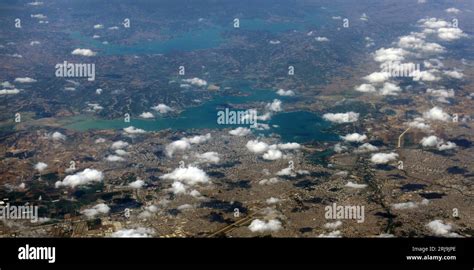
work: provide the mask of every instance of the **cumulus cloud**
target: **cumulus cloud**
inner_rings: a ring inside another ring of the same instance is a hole
[[[102,24],[97,24],[92,27],[95,29],[103,29],[104,27],[104,25]]]
[[[205,86],[207,85],[207,81],[204,80],[196,77],[195,78],[185,79],[183,79],[183,82],[200,87]]]
[[[340,221],[335,221],[337,222],[328,223],[324,224],[324,227],[328,229],[334,230],[342,225],[342,222]]]
[[[81,213],[85,215],[89,218],[92,218],[100,214],[106,214],[110,211],[110,207],[103,203],[100,203],[91,208],[82,210]]]
[[[401,88],[397,85],[393,83],[389,82],[385,82],[383,86],[380,90],[380,94],[383,95],[398,95],[399,92],[401,92]]]
[[[423,118],[429,120],[447,121],[451,120],[451,117],[439,107],[434,107],[431,109],[423,113]]]
[[[66,140],[66,136],[65,135],[61,133],[56,131],[57,132],[54,132],[51,136],[52,139],[56,141],[57,141],[64,140],[62,141]]]
[[[362,84],[356,87],[355,88],[356,91],[362,92],[366,93],[375,92],[376,90],[374,86],[370,84]]]
[[[446,224],[441,220],[433,220],[426,225],[435,235],[440,236],[454,237],[458,237],[459,235],[456,233],[450,232],[453,230],[453,226],[450,224]]]
[[[346,187],[358,189],[366,188],[367,186],[367,184],[360,184],[354,183],[350,181],[344,186]]]
[[[229,135],[230,134],[234,136],[245,136],[251,133],[251,130],[249,128],[241,127],[236,127],[238,128],[229,131]]]
[[[34,79],[29,77],[18,77],[20,78],[16,78],[14,81],[14,82],[21,83],[33,83],[38,81]]]
[[[326,37],[325,37],[317,36],[319,37],[315,37],[315,40],[319,42],[327,42],[330,40]]]
[[[445,10],[447,13],[455,14],[457,14],[461,11],[459,9],[452,7]]]
[[[202,183],[204,184],[209,182],[210,180],[207,174],[202,170],[200,168],[189,165],[188,167],[173,169],[175,170],[170,173],[166,174],[160,177],[161,179],[165,179],[179,181],[184,183],[188,185],[193,185],[197,184]]]
[[[337,153],[341,153],[347,150],[348,148],[340,143],[338,143],[334,145],[333,150]]]
[[[279,220],[273,219],[266,221],[258,219],[254,219],[251,223],[248,228],[253,232],[260,232],[258,233],[267,232],[274,232],[280,230],[282,227],[281,223]]]
[[[200,154],[196,154],[196,158],[197,158],[199,163],[213,163],[215,164],[219,163],[220,160],[219,155],[217,152],[205,152],[207,153]]]
[[[455,149],[458,146],[455,143],[451,142],[448,141],[448,142],[438,145],[437,147],[439,151],[443,151]]]
[[[281,96],[294,96],[295,94],[295,92],[291,90],[289,90],[279,89],[276,93]]]
[[[437,97],[439,102],[448,103],[450,103],[445,99],[454,97],[454,90],[452,89],[447,90],[445,89],[433,89],[429,88],[426,92],[432,96]]]
[[[265,201],[267,202],[265,203],[270,204],[275,204],[281,201],[280,200],[280,199],[272,197],[271,197]]]
[[[126,160],[123,157],[115,155],[110,155],[106,157],[106,160],[110,162],[121,162]]]
[[[270,149],[261,157],[266,160],[274,160],[281,159],[283,157],[283,153],[280,150],[276,149]]]
[[[282,150],[296,150],[301,148],[301,145],[297,143],[293,142],[291,143],[277,144],[277,147]]]
[[[19,89],[13,88],[15,89],[1,89],[0,91],[0,95],[11,95],[20,93],[20,89]]]
[[[128,127],[123,129],[126,133],[131,134],[141,134],[146,133],[146,131],[142,129],[136,128],[134,126],[130,126]]]
[[[152,109],[162,114],[163,114],[173,111],[174,109],[164,104],[159,104],[153,107],[150,108]]]
[[[412,76],[413,81],[424,81],[428,82],[439,81],[441,78],[435,75],[436,70],[429,70],[419,71],[417,70],[412,73],[413,78]]]
[[[144,238],[151,237],[152,233],[153,235],[153,230],[151,229],[140,227],[139,227],[135,229],[122,229],[113,233],[111,236],[113,237],[122,238]]]
[[[145,182],[143,180],[139,179],[136,180],[130,183],[129,184],[128,186],[135,189],[140,189],[144,186]]]
[[[336,123],[350,123],[358,121],[359,115],[359,113],[357,113],[350,111],[351,112],[341,113],[327,113],[323,115],[323,118],[328,121]]]
[[[408,51],[405,50],[401,48],[390,48],[384,49],[386,48],[383,48],[376,50],[374,54],[374,60],[378,62],[389,62],[402,61],[404,60],[406,55],[408,55]]]
[[[143,113],[138,116],[145,119],[155,118],[154,117],[154,115],[150,112],[143,112]]]
[[[432,135],[432,136],[425,137],[419,142],[425,147],[434,147],[443,142],[444,141],[436,136]]]
[[[68,186],[72,188],[74,188],[77,186],[83,185],[87,185],[94,182],[100,182],[102,181],[104,177],[103,173],[97,170],[88,168],[84,170],[73,175],[69,175],[64,178],[63,181],[58,181],[55,183],[55,187],[58,188],[64,186]]]
[[[462,79],[464,76],[464,74],[460,72],[455,70],[451,71],[447,70],[448,71],[443,71],[444,74],[452,78],[458,79]]]
[[[178,181],[176,181],[172,183],[172,187],[170,189],[171,192],[176,195],[182,194],[186,194],[186,186],[182,183]]]
[[[367,139],[367,136],[365,134],[353,133],[352,134],[348,134],[344,136],[340,136],[344,141],[351,142],[361,142]]]
[[[248,150],[254,153],[261,153],[267,151],[269,146],[267,143],[256,140],[251,140],[247,142],[246,146]]]
[[[441,53],[445,52],[445,48],[437,43],[433,43],[425,42],[425,40],[416,36],[413,34],[411,35],[403,36],[399,38],[398,45],[399,46],[403,48],[417,51],[425,53]]]
[[[128,143],[124,141],[121,140],[117,141],[113,143],[112,142],[111,148],[115,150],[116,149],[122,149],[129,146],[129,143]]]
[[[369,152],[378,151],[378,147],[375,146],[369,143],[365,143],[361,145],[353,152],[360,153],[364,153]]]
[[[280,100],[276,99],[274,99],[272,103],[268,103],[265,107],[271,111],[276,112],[278,112],[282,110],[281,106],[282,102]]]
[[[397,159],[398,158],[398,154],[392,152],[390,153],[377,153],[372,155],[371,158],[371,162],[375,164],[386,164]]]
[[[451,27],[449,28],[439,28],[438,31],[438,37],[443,40],[446,41],[451,41],[459,39],[468,35],[464,34],[462,30],[456,27]]]
[[[97,55],[96,54],[96,52],[93,52],[93,51],[89,49],[84,49],[78,48],[74,50],[73,50],[71,54],[73,55],[77,55],[89,57]]]
[[[369,83],[380,84],[386,81],[390,78],[390,73],[388,72],[374,72],[362,78],[365,80],[369,82]]]
[[[420,129],[426,131],[430,131],[431,129],[430,125],[429,125],[425,123],[425,119],[421,118],[422,117],[418,117],[413,120],[413,121],[408,123],[409,127]]]
[[[278,179],[279,178],[273,177],[269,179],[263,179],[259,181],[259,185],[270,185],[275,184],[281,181]]]
[[[39,162],[34,165],[34,169],[40,172],[44,171],[48,166],[46,163],[42,162]]]

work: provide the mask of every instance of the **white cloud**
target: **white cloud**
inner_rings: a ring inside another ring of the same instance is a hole
[[[174,153],[178,150],[180,151],[184,151],[190,148],[191,146],[191,144],[184,138],[179,140],[178,140],[171,143],[166,146],[166,152],[169,157],[172,157]]]
[[[297,143],[293,142],[291,143],[277,144],[277,147],[282,150],[296,150],[301,148],[301,145]]]
[[[238,128],[229,131],[229,135],[230,134],[234,136],[245,136],[251,133],[251,130],[249,128],[241,127],[236,127]]]
[[[351,142],[361,142],[367,139],[367,136],[365,134],[353,133],[352,134],[348,134],[344,136],[340,136],[344,141]]]
[[[410,35],[399,37],[398,46],[399,46],[403,48],[413,50],[420,51],[424,53],[442,53],[446,50],[445,49],[444,47],[436,43],[429,43],[418,37],[413,34]]]
[[[422,129],[420,130],[430,131],[431,129],[430,125],[429,125],[425,123],[425,119],[421,118],[422,117],[418,117],[414,119],[414,121],[408,123],[409,126],[413,128]]]
[[[330,229],[333,230],[341,226],[342,224],[342,222],[338,220],[338,221],[330,223],[328,223],[324,224],[324,228]]]
[[[450,232],[453,230],[453,226],[450,224],[444,224],[442,220],[433,220],[426,225],[435,235],[440,236],[457,237],[460,235]]]
[[[106,139],[102,138],[98,138],[94,141],[97,145],[98,143],[102,143],[106,142]]]
[[[178,181],[176,181],[172,183],[172,186],[170,190],[173,194],[177,195],[182,194],[186,194],[186,188],[184,184]]]
[[[38,6],[43,5],[43,2],[37,1],[32,2],[28,3],[28,5],[34,6]]]
[[[274,160],[281,159],[283,157],[283,153],[280,150],[276,149],[270,149],[261,157],[266,160]]]
[[[452,7],[445,10],[447,13],[455,14],[457,14],[461,11],[459,9]]]
[[[445,143],[444,144],[438,145],[438,150],[441,151],[451,150],[456,148],[458,146],[454,143],[449,141]]]
[[[146,133],[146,131],[142,129],[136,128],[134,126],[130,126],[128,127],[127,127],[123,129],[126,133],[131,134],[141,134]]]
[[[323,115],[323,118],[328,121],[338,123],[350,123],[355,122],[357,121],[359,117],[359,113],[357,113],[350,111],[352,112],[340,113],[327,113]]]
[[[468,35],[464,34],[462,30],[456,27],[451,27],[449,28],[439,28],[438,31],[438,37],[443,40],[446,41],[451,41],[459,39]]]
[[[207,141],[211,139],[211,135],[212,134],[208,133],[205,135],[199,135],[189,138],[185,139],[190,142],[188,143],[195,144],[199,144]]]
[[[89,49],[84,49],[78,48],[74,50],[73,50],[71,54],[73,55],[77,55],[89,57],[97,55],[96,54],[96,52],[93,52],[93,51]]]
[[[374,60],[378,62],[389,62],[402,61],[404,60],[406,55],[408,55],[408,51],[405,50],[401,48],[390,48],[384,49],[386,48],[382,48],[375,51],[374,56]]]
[[[182,81],[193,85],[198,86],[200,87],[205,86],[207,85],[207,81],[204,80],[196,77],[194,78],[186,79],[182,79],[184,80]]]
[[[398,94],[401,90],[401,88],[397,85],[393,83],[389,82],[385,82],[383,86],[380,90],[380,94],[383,95],[398,95]]]
[[[419,71],[417,70],[412,73],[413,78],[412,76],[413,81],[424,81],[431,82],[440,80],[441,78],[435,75],[435,70],[429,70]]]
[[[122,149],[129,146],[129,144],[128,143],[121,140],[120,140],[118,141],[117,141],[113,143],[112,142],[111,148],[114,149]]]
[[[423,118],[426,119],[431,120],[448,121],[452,118],[440,108],[438,107],[434,107],[431,109],[423,113]]]
[[[372,154],[371,158],[371,162],[375,164],[386,164],[397,159],[398,158],[398,154],[391,152],[393,153],[380,153]]]
[[[153,107],[150,108],[152,109],[162,114],[163,114],[173,111],[174,109],[164,104],[159,104]]]
[[[341,153],[347,150],[348,148],[340,143],[338,143],[334,145],[334,148],[333,148],[336,153]]]
[[[342,237],[341,232],[338,230],[334,231],[333,231],[327,234],[321,234],[317,237],[326,238],[337,238]]]
[[[390,78],[390,73],[388,72],[374,72],[369,75],[362,78],[370,83],[379,84],[380,84],[386,81]]]
[[[164,179],[166,179],[178,181],[182,182],[188,185],[194,185],[200,183],[208,183],[210,180],[207,174],[202,170],[196,167],[190,165],[187,167],[181,168],[177,168],[172,172],[164,175],[159,178]]]
[[[378,149],[379,148],[369,143],[365,143],[361,145],[353,152],[359,153],[363,153],[377,151]]]
[[[52,139],[56,141],[62,140],[66,140],[66,136],[65,135],[61,133],[56,131],[57,132],[54,132],[51,136]]]
[[[327,42],[330,40],[326,37],[325,37],[317,36],[319,37],[315,37],[315,40],[319,42]]]
[[[267,151],[269,146],[267,143],[258,141],[259,140],[251,140],[247,142],[246,146],[248,150],[254,153],[261,153]]]
[[[403,202],[405,203],[400,203],[392,204],[392,208],[396,209],[397,210],[401,210],[417,208],[419,206],[416,203],[412,202]]]
[[[122,149],[119,149],[115,150],[115,152],[116,154],[122,156],[126,156],[130,154],[126,151]]]
[[[143,112],[143,113],[138,116],[145,119],[155,118],[154,117],[154,115],[150,112]]]
[[[458,79],[462,79],[464,76],[464,74],[460,72],[455,70],[451,71],[447,70],[448,71],[443,71],[444,74],[452,78]]]
[[[281,96],[294,96],[295,94],[295,92],[291,90],[289,90],[279,89],[276,93]]]
[[[42,162],[39,162],[34,165],[34,169],[35,169],[40,172],[44,171],[48,166],[46,163]]]
[[[129,184],[128,186],[135,189],[140,189],[144,186],[145,182],[142,180],[141,179],[137,179],[137,180],[130,183]]]
[[[280,230],[282,228],[281,223],[279,220],[273,219],[266,221],[258,219],[254,219],[251,223],[248,228],[253,232],[261,232],[259,233],[271,231],[272,232]]]
[[[445,27],[449,27],[451,25],[448,22],[440,19],[434,18],[424,18],[426,19],[421,19],[417,22],[421,23],[421,26],[425,28],[436,29]]]
[[[104,25],[102,24],[97,24],[92,27],[95,29],[103,29],[104,27]]]
[[[88,168],[84,170],[73,175],[69,175],[65,177],[63,181],[58,181],[54,184],[56,188],[63,186],[68,186],[72,188],[82,185],[86,185],[93,182],[100,182],[102,181],[104,177],[103,173],[97,170]]]
[[[205,152],[207,153],[200,154],[196,154],[196,158],[197,158],[199,163],[212,163],[216,164],[219,163],[220,159],[218,153],[216,152]]]
[[[140,227],[139,228],[133,229],[122,229],[113,233],[111,236],[113,237],[124,238],[142,238],[151,237],[151,234],[153,234],[153,230],[151,229]]]
[[[443,142],[444,141],[436,136],[432,135],[432,136],[425,137],[419,142],[425,147],[434,147]]]
[[[366,83],[362,84],[356,87],[355,88],[356,91],[367,93],[370,92],[375,92],[376,90],[374,86],[370,84],[364,84]]]
[[[32,18],[35,18],[41,20],[43,20],[48,19],[46,18],[48,17],[43,14],[30,14],[31,19]]]
[[[360,20],[364,21],[368,21],[368,17],[366,13],[363,13],[360,18]]]
[[[281,181],[278,178],[274,177],[273,178],[267,179],[263,179],[259,181],[259,185],[268,185],[275,184]]]
[[[280,199],[272,197],[271,197],[265,201],[267,202],[265,203],[270,204],[275,204],[281,201],[280,200]]]
[[[289,176],[293,177],[296,176],[296,175],[291,167],[286,167],[288,168],[285,168],[277,172],[276,175],[281,176]]]
[[[265,107],[271,111],[276,112],[278,112],[282,110],[281,106],[282,102],[280,100],[276,99],[274,99],[272,103],[268,103]]]
[[[20,89],[16,89],[16,88],[14,89],[4,89],[0,90],[0,95],[4,95],[17,94],[20,92]]]
[[[366,188],[367,186],[367,184],[360,184],[354,183],[350,181],[344,186],[346,187],[358,189]]]
[[[110,155],[106,157],[106,160],[110,162],[121,162],[126,160],[123,157],[115,155]]]
[[[92,218],[100,214],[106,214],[110,211],[110,207],[103,203],[100,203],[91,208],[82,210],[81,213],[85,215],[89,218]]]
[[[29,77],[18,77],[20,78],[16,78],[14,81],[14,82],[21,83],[33,83],[38,81],[34,79]]]

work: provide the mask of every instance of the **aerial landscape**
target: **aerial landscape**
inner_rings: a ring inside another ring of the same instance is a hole
[[[380,1],[316,0],[181,0],[171,1],[123,0],[119,1],[9,0],[0,2],[0,108],[0,237],[49,237],[72,238],[103,237],[197,238],[214,237],[238,238],[265,237],[341,238],[422,237],[471,238],[474,234],[474,7],[473,1],[421,0]]]

